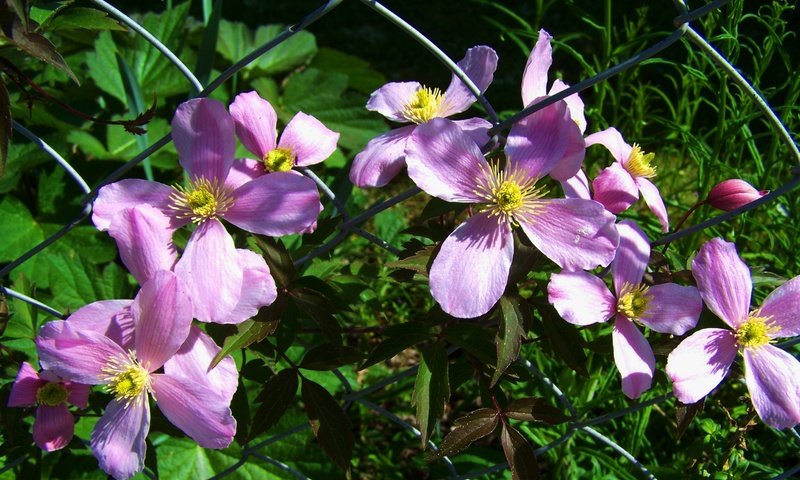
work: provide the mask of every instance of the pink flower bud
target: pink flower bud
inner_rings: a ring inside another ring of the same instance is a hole
[[[707,202],[715,208],[725,211],[730,211],[747,204],[767,194],[769,190],[757,190],[744,180],[738,179],[729,179],[718,184],[712,188],[707,197]]]

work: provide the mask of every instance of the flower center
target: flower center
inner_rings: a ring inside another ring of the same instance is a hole
[[[476,180],[477,185],[473,193],[486,200],[486,207],[481,211],[489,211],[490,216],[498,216],[498,223],[506,222],[514,226],[518,225],[518,218],[525,217],[528,222],[532,222],[534,216],[540,213],[541,207],[536,201],[548,192],[535,188],[536,179],[528,176],[525,170],[515,168],[514,164],[503,170],[496,164],[491,164],[486,172]]]
[[[437,117],[441,105],[444,97],[439,89],[431,89],[427,87],[420,87],[413,95],[410,101],[403,107],[403,114],[407,120],[417,124],[421,124]]]
[[[46,384],[38,389],[36,393],[37,404],[49,406],[57,406],[65,402],[69,396],[69,392],[63,384],[52,382]]]
[[[642,318],[646,313],[651,297],[647,295],[649,288],[648,286],[641,284],[635,287],[627,283],[621,289],[621,295],[617,303],[617,312],[622,314],[631,320],[636,320]]]
[[[205,178],[197,178],[189,182],[189,187],[175,186],[170,196],[170,208],[177,211],[179,218],[189,218],[195,223],[202,223],[209,219],[215,218],[229,209],[234,202],[229,188],[219,184],[217,180],[209,180]]]
[[[263,162],[266,169],[273,172],[278,171],[290,171],[294,164],[294,155],[290,148],[275,148],[264,155]]]
[[[638,144],[634,144],[632,150],[624,167],[633,177],[639,177],[652,178],[656,176],[656,167],[651,164],[656,154],[652,153],[644,153],[641,149]]]
[[[116,358],[111,358],[107,366],[101,370],[107,375],[105,379],[107,391],[114,396],[117,400],[126,402],[128,405],[140,398],[143,391],[150,391],[150,374],[136,358],[134,352],[129,352],[128,358],[123,360]]]
[[[776,331],[777,327],[768,323],[769,317],[760,317],[751,315],[744,323],[740,325],[735,334],[739,346],[743,348],[757,348],[772,342],[769,334]]]

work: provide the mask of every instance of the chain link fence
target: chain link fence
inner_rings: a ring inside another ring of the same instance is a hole
[[[477,97],[493,125],[490,136],[509,129],[514,123],[544,107],[590,87],[639,64],[685,38],[712,62],[753,101],[773,130],[779,134],[791,157],[785,160],[795,164],[792,177],[784,179],[783,184],[752,203],[652,241],[652,246],[663,245],[723,222],[791,193],[800,183],[800,152],[790,133],[772,108],[752,85],[692,27],[692,22],[726,4],[728,0],[715,0],[693,10],[682,0],[673,0],[677,13],[674,19],[674,31],[652,45],[620,63],[524,109],[501,121],[492,105],[451,58],[407,21],[382,4],[368,0],[362,0],[363,7],[373,11],[377,21],[385,21],[401,29],[462,80]],[[191,70],[174,53],[129,16],[103,0],[92,0],[94,4],[143,37],[162,53],[186,78],[200,97],[208,96],[246,66],[296,33],[308,28],[341,4],[343,0],[329,0],[273,39],[257,48],[224,71],[207,85],[203,85]],[[14,120],[13,128],[35,144],[63,168],[83,192],[82,209],[70,222],[0,270],[0,278],[5,278],[15,269],[60,239],[90,216],[92,202],[101,187],[120,179],[155,152],[171,141],[170,135],[163,136],[91,189],[65,158],[34,133]],[[379,213],[420,193],[419,189],[413,188],[375,204],[358,215],[351,216],[331,189],[307,167],[302,172],[313,180],[341,217],[335,237],[294,262],[301,265],[329,252],[352,235],[359,235],[395,255],[401,250],[368,231],[361,226]],[[535,450],[538,456],[576,436],[589,437],[609,447],[638,470],[642,478],[656,478],[643,463],[612,439],[600,432],[602,425],[615,419],[662,403],[672,398],[672,394],[666,394],[617,411],[570,423],[566,432],[556,440]],[[333,370],[343,387],[342,407],[346,410],[356,406],[385,418],[413,437],[421,438],[420,431],[403,418],[370,400],[371,395],[393,385],[411,387],[418,367],[412,367],[364,388],[355,388],[341,371]],[[271,464],[294,478],[309,479],[303,472],[263,453],[267,447],[310,428],[309,423],[302,423],[247,447],[237,463],[212,478],[225,478],[252,459]],[[531,372],[558,403],[576,419],[582,415],[554,382],[527,360],[521,359],[517,363]],[[449,479],[466,479],[479,477],[508,469],[507,463],[499,463],[489,468],[460,472],[447,456],[439,458],[447,470]],[[65,317],[61,312],[35,299],[1,285],[4,294],[28,303],[48,314],[60,318]],[[773,479],[791,478],[800,471],[800,462]],[[0,474],[23,462],[25,457],[8,461]],[[799,338],[778,345],[783,349],[800,342]],[[427,449],[437,453],[437,444],[428,440]],[[800,444],[800,434],[794,428],[791,432]],[[146,469],[145,474],[155,478],[151,470]]]

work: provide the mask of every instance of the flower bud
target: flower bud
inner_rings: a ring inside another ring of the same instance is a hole
[[[730,211],[747,204],[767,194],[769,190],[757,190],[744,180],[738,179],[729,179],[718,184],[712,188],[707,197],[707,202],[715,208],[725,211]]]

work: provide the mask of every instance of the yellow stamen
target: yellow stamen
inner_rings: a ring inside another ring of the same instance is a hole
[[[49,406],[56,406],[60,405],[66,401],[69,395],[69,392],[63,384],[50,382],[46,384],[38,389],[36,393],[37,404]]]
[[[649,303],[652,297],[647,295],[649,287],[642,284],[635,287],[628,283],[624,283],[620,291],[621,294],[617,303],[617,312],[622,314],[631,320],[637,320],[646,315]]]
[[[107,366],[101,370],[107,375],[105,379],[107,391],[114,396],[118,400],[126,403],[126,407],[141,398],[142,392],[151,390],[150,383],[150,376],[149,372],[136,358],[134,352],[129,352],[128,358],[123,360],[116,358],[111,358]]]
[[[276,148],[264,154],[263,161],[264,165],[267,170],[272,172],[279,171],[290,171],[294,164],[294,155],[290,148]]]
[[[656,176],[656,167],[651,164],[656,154],[652,153],[646,153],[642,151],[638,144],[634,144],[631,152],[624,167],[632,176],[639,177],[652,178]]]
[[[174,190],[170,196],[170,208],[177,211],[179,218],[190,218],[192,222],[200,224],[209,219],[214,218],[228,210],[234,204],[230,189],[221,184],[216,180],[211,181],[205,178],[197,178],[190,182],[188,187],[174,186]]]
[[[417,124],[421,124],[439,116],[438,114],[444,97],[438,88],[432,89],[425,87],[421,87],[415,92],[410,100],[404,107],[403,114],[406,119]]]
[[[735,334],[738,343],[741,348],[758,348],[771,342],[772,340],[769,334],[777,332],[780,328],[769,323],[770,317],[762,317],[751,315],[745,322],[740,325]]]
[[[494,162],[482,176],[476,179],[477,186],[473,192],[485,200],[486,204],[482,211],[488,211],[490,216],[497,216],[498,223],[505,222],[513,226],[519,225],[518,219],[525,216],[527,222],[532,222],[534,217],[541,212],[541,205],[537,205],[537,200],[546,195],[547,191],[535,188],[536,179],[529,176],[526,171],[517,168],[513,165],[503,170]]]

